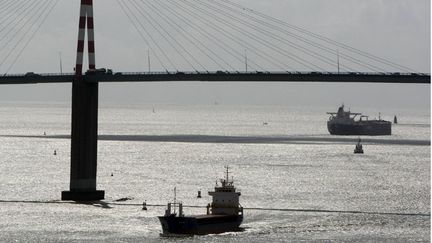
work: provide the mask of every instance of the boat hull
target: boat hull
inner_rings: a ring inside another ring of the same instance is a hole
[[[330,121],[326,124],[331,135],[369,135],[373,136],[382,135],[391,135],[392,131],[391,126],[391,122],[384,121],[370,122],[361,122],[345,123],[341,123]]]
[[[178,217],[172,215],[168,216],[158,217],[162,225],[163,235],[196,235],[215,234],[227,232],[239,231],[242,229],[239,227],[243,220],[243,215],[206,215]]]

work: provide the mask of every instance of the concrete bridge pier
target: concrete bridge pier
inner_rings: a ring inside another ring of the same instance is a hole
[[[97,161],[97,136],[98,114],[98,83],[85,83],[82,76],[74,80],[72,87],[72,117],[71,154],[70,191],[62,191],[61,200],[88,201],[95,201],[104,199],[104,191],[96,189]]]

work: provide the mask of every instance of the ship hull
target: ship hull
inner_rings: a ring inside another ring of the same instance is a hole
[[[391,135],[392,130],[391,129],[391,123],[386,121],[374,122],[363,122],[343,123],[339,123],[330,121],[326,124],[331,135],[369,135],[373,136],[382,135]]]
[[[204,215],[185,217],[177,217],[172,215],[168,216],[158,217],[162,225],[163,235],[196,235],[215,234],[227,232],[239,231],[241,230],[240,225],[243,219],[243,215]]]

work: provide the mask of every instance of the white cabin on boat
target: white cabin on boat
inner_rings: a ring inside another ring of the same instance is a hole
[[[209,191],[209,195],[213,197],[211,205],[211,214],[216,215],[237,215],[242,212],[242,207],[240,207],[239,198],[241,193],[236,191],[236,189],[233,184],[233,180],[229,181],[229,169],[230,168],[226,167],[226,179],[220,179],[221,186],[216,185],[214,191]]]

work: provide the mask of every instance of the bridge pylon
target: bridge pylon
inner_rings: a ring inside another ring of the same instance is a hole
[[[89,83],[85,82],[85,76],[82,75],[85,38],[85,34],[86,28],[88,33],[88,47],[89,69],[95,69],[95,54],[94,33],[93,10],[93,0],[81,0],[79,26],[76,64],[75,69],[75,78],[72,84],[72,118],[71,141],[71,160],[70,191],[63,191],[61,196],[62,200],[87,201],[92,201],[104,199],[104,191],[96,190],[97,160],[97,136],[98,114],[98,83]]]

